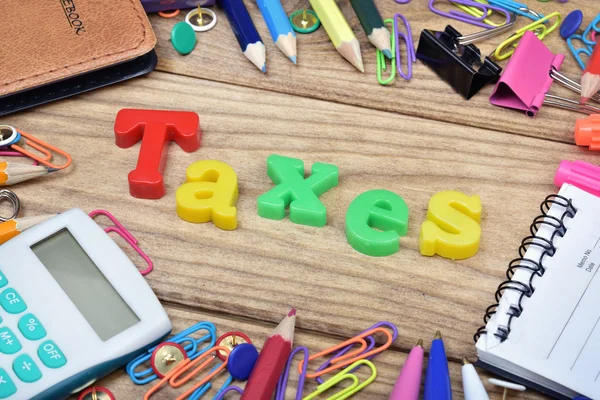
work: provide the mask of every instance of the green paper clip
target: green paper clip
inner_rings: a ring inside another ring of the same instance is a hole
[[[383,76],[383,72],[387,70],[386,62],[386,58],[382,52],[378,48],[376,51],[377,73],[377,78],[380,85],[389,85],[394,82],[396,74],[395,41],[391,37],[391,49],[392,57],[390,61],[390,74],[388,78],[384,79]],[[393,19],[387,19],[383,22],[393,26]]]

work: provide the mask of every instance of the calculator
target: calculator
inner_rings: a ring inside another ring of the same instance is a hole
[[[125,364],[131,359],[169,334],[172,328],[170,320],[152,290],[131,261],[113,240],[82,210],[72,209],[31,228],[0,246],[0,399],[21,400],[64,399]]]

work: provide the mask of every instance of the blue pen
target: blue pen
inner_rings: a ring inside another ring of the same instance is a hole
[[[433,341],[432,341],[426,375],[424,390],[424,400],[451,400],[452,396],[451,383],[447,359],[441,334],[438,330]]]
[[[265,47],[258,33],[246,7],[242,0],[220,0],[219,3],[223,9],[228,19],[232,29],[245,56],[259,69],[266,74],[266,52]]]
[[[284,10],[280,0],[257,0],[257,4],[267,25],[273,41],[282,52],[296,65],[297,50],[296,43],[296,35],[293,29],[290,21]]]

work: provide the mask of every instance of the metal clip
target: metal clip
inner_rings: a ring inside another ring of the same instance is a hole
[[[4,217],[0,216],[0,222],[5,222],[13,219],[17,217],[20,211],[21,204],[20,200],[16,194],[10,190],[6,189],[0,189],[0,202],[4,200],[9,201],[12,205],[12,214],[8,217]]]
[[[579,82],[574,81],[563,74],[554,67],[550,71],[550,76],[554,81],[567,88],[580,95],[581,95],[581,86]],[[596,93],[596,94],[589,98],[598,103],[600,103],[600,93]]]

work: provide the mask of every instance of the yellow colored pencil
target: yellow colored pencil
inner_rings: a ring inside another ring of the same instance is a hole
[[[364,73],[364,68],[361,54],[360,45],[357,39],[341,11],[334,0],[310,0],[310,4],[317,15],[331,40],[339,53],[360,71]]]
[[[41,215],[43,216],[26,217],[7,221],[0,224],[0,244],[4,243],[18,235],[25,230],[33,226],[43,222],[55,216],[56,215]]]
[[[51,173],[58,170],[55,168],[49,168],[41,166],[36,166],[25,164],[5,162],[0,162],[0,186],[6,186],[11,185]]]

